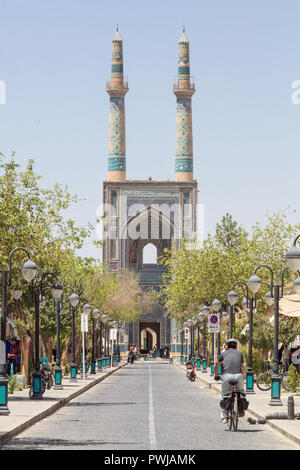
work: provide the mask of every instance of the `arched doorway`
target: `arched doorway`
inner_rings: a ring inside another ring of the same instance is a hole
[[[141,343],[141,352],[144,353],[149,353],[157,343],[157,336],[156,332],[152,329],[148,327],[147,327],[141,330],[141,332],[140,345]]]
[[[145,321],[141,321],[139,325],[139,349],[142,354],[147,354],[152,350],[155,345],[159,348],[160,346],[160,322],[158,321],[153,322]]]

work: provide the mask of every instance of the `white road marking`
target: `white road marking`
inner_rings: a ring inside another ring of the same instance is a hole
[[[149,366],[149,435],[150,449],[152,450],[156,450],[157,448],[156,436],[154,418],[153,396],[152,393],[152,369],[150,365]]]

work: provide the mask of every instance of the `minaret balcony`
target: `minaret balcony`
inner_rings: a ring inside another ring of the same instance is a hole
[[[173,80],[173,90],[194,90],[195,92],[195,81],[193,76],[187,75],[177,75],[179,76],[175,76]]]

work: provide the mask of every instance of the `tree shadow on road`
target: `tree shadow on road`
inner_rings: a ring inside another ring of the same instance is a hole
[[[1,448],[1,450],[35,450],[40,448],[44,449],[56,447],[77,447],[82,448],[92,446],[96,446],[99,450],[104,446],[109,446],[106,448],[110,449],[111,446],[117,446],[118,450],[125,448],[121,446],[133,446],[135,447],[141,445],[143,449],[144,443],[134,442],[109,441],[93,440],[80,440],[60,439],[38,438],[32,438],[17,438],[12,441]]]

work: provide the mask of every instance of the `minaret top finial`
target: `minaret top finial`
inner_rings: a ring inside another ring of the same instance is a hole
[[[187,43],[189,42],[187,37],[185,33],[185,26],[184,24],[182,28],[182,32],[181,39],[180,37],[179,43]]]
[[[119,33],[119,26],[117,23],[116,27],[116,31],[115,35],[113,39],[113,42],[121,42],[122,40],[122,39]]]

